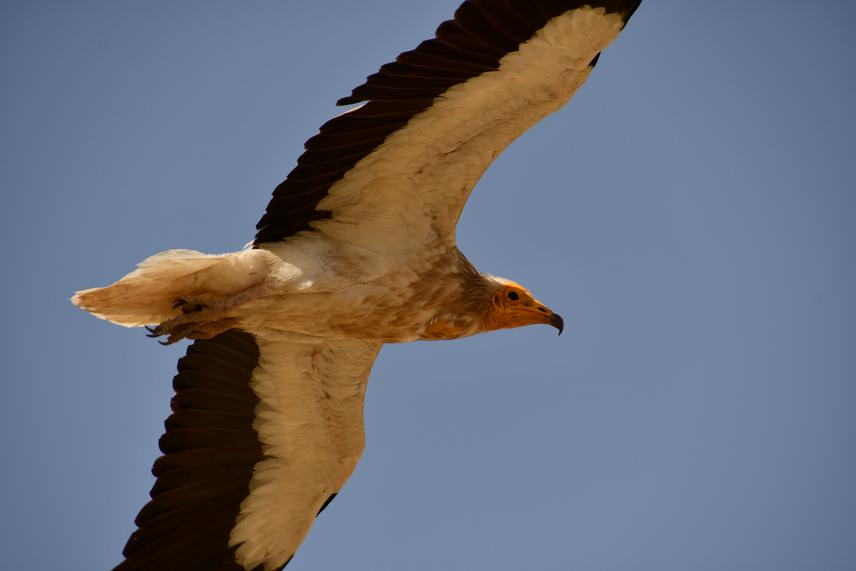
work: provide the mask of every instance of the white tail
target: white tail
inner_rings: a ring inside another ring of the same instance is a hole
[[[255,249],[226,254],[212,255],[189,250],[169,250],[150,257],[138,264],[137,269],[110,286],[79,291],[71,299],[72,303],[100,318],[128,327],[156,324],[163,322],[178,313],[174,306],[177,300],[187,298],[203,303],[232,295],[259,283],[269,274],[275,256],[264,250]]]

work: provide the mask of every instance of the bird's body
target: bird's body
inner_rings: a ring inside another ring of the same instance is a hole
[[[160,443],[164,456],[155,463],[156,484],[124,552],[123,569],[279,569],[291,559],[317,516],[348,479],[363,451],[363,399],[371,367],[383,343],[453,339],[494,330],[540,323],[562,330],[563,321],[522,286],[477,270],[456,247],[455,226],[472,188],[495,157],[528,127],[563,105],[586,80],[602,50],[617,36],[639,2],[481,1],[464,2],[453,20],[440,25],[436,38],[400,56],[339,103],[367,102],[326,123],[272,198],[251,248],[229,254],[209,255],[186,250],[170,250],[142,262],[137,269],[111,286],[78,292],[72,301],[95,315],[125,326],[153,325],[149,331],[171,343],[187,338],[196,340],[179,364],[173,410]]]
[[[376,340],[387,343],[437,338],[439,324],[448,324],[449,331],[456,330],[458,334],[446,336],[452,338],[475,334],[481,325],[480,299],[474,299],[476,293],[488,298],[487,288],[491,282],[489,278],[480,274],[454,246],[450,248],[437,249],[435,254],[425,258],[418,264],[391,269],[376,276],[367,276],[364,281],[336,289],[333,283],[345,281],[352,264],[334,262],[331,266],[340,268],[341,276],[332,277],[327,286],[315,281],[301,290],[300,298],[286,294],[258,300],[265,308],[248,308],[248,319],[263,319],[268,322],[255,322],[258,327],[284,333],[331,339]],[[364,251],[359,265],[380,267],[386,264],[384,260],[373,260],[373,254]]]
[[[391,343],[425,340],[454,339],[502,327],[503,321],[496,316],[491,299],[497,289],[510,284],[525,290],[508,280],[479,273],[455,246],[435,249],[435,254],[413,265],[394,268],[352,280],[368,267],[381,268],[390,263],[365,250],[353,256],[354,247],[343,246],[349,255],[324,255],[333,246],[302,248],[283,243],[273,250],[261,248],[214,256],[183,250],[164,252],[144,262],[141,268],[111,287],[81,291],[73,301],[98,316],[123,325],[134,326],[195,318],[196,311],[176,316],[175,301],[215,308],[225,300],[240,298],[205,324],[225,323],[256,334],[300,342],[325,340]],[[199,327],[187,331],[180,337],[203,338],[212,337]],[[140,313],[130,313],[132,307],[140,307]],[[112,313],[112,307],[118,307],[121,313]]]

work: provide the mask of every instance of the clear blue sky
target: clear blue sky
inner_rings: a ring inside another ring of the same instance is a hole
[[[484,177],[463,215],[459,245],[482,270],[520,280],[567,319],[566,335],[536,327],[453,342],[389,346],[382,351],[368,387],[366,456],[343,492],[319,520],[289,570],[457,570],[714,571],[853,570],[856,566],[856,92],[856,2],[646,0],[572,103],[516,141]],[[139,332],[96,321],[67,302],[74,290],[110,283],[151,253],[178,246],[213,252],[236,250],[247,242],[273,188],[292,167],[304,140],[337,111],[332,104],[380,65],[429,36],[453,12],[457,0],[334,2],[104,2],[2,2],[0,16],[3,280],[0,542],[5,568],[88,570],[114,565],[153,480],[149,473],[171,393],[170,380],[183,347],[162,348]]]

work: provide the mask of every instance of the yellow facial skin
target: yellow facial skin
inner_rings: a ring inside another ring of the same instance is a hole
[[[536,324],[547,324],[556,328],[561,335],[563,328],[563,319],[539,301],[526,289],[516,283],[510,283],[502,286],[493,294],[483,328],[486,331],[519,327]]]

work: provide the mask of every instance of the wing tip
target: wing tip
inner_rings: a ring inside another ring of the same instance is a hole
[[[359,103],[366,100],[356,97],[352,94],[341,98],[336,101],[336,106],[344,106]]]

